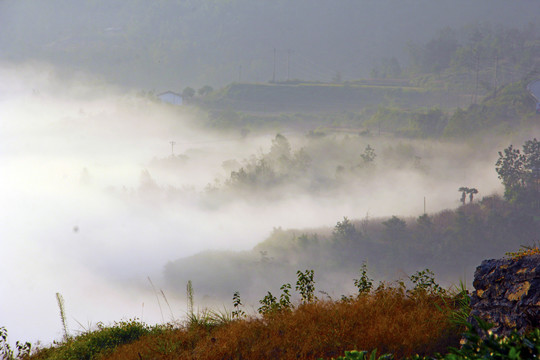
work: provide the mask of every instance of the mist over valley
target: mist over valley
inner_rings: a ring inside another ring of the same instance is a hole
[[[457,2],[468,11],[459,12],[446,1],[365,2],[307,2],[179,1],[121,3],[51,1],[51,8],[30,1],[0,1],[0,30],[7,35],[0,42],[0,103],[0,273],[0,325],[9,329],[11,338],[49,343],[63,337],[55,293],[65,298],[68,328],[74,335],[99,323],[136,318],[154,324],[183,319],[187,313],[186,282],[192,281],[196,307],[230,307],[233,292],[240,291],[246,304],[254,309],[267,291],[277,292],[281,284],[294,281],[296,270],[314,269],[319,297],[337,299],[354,290],[353,281],[364,261],[376,281],[392,282],[428,267],[444,286],[470,281],[478,262],[538,241],[538,210],[524,210],[510,193],[494,168],[502,150],[512,144],[517,148],[540,133],[536,102],[525,86],[540,77],[540,37],[533,1]],[[160,101],[159,94],[169,89],[183,98],[181,106]],[[474,188],[478,192],[462,197],[461,187]],[[304,12],[302,20],[292,10]],[[275,48],[279,59],[271,59]]]

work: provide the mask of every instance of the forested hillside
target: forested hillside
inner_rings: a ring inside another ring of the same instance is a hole
[[[346,217],[336,223],[333,229],[299,229],[283,230],[277,227],[268,238],[249,251],[237,252],[209,251],[168,263],[165,269],[165,277],[170,287],[180,290],[188,280],[192,280],[207,300],[224,298],[234,289],[250,296],[261,292],[261,287],[275,289],[296,269],[313,268],[320,276],[317,280],[322,288],[333,297],[338,297],[349,290],[346,285],[336,279],[355,276],[362,262],[368,262],[379,280],[393,279],[413,273],[417,268],[431,268],[448,283],[454,283],[466,274],[470,274],[482,259],[503,256],[509,249],[535,245],[540,239],[540,213],[539,197],[540,175],[537,170],[540,163],[540,142],[534,139],[526,141],[521,150],[510,146],[500,153],[494,169],[505,186],[505,198],[495,195],[474,198],[479,190],[463,186],[455,189],[461,194],[461,206],[455,209],[406,218],[395,216],[371,219],[368,215],[353,214],[354,222]],[[248,175],[261,173],[253,169],[247,172],[242,169],[231,175],[232,186],[256,186],[257,178]],[[360,171],[369,171],[375,157],[372,149],[366,149]],[[284,157],[278,150],[285,147],[282,139],[276,138],[273,148],[274,155],[283,161]],[[259,190],[270,191],[272,183],[261,181]],[[268,158],[267,163],[271,166],[272,162]]]
[[[457,31],[466,25],[481,23],[502,24],[520,29],[537,18],[537,2],[522,0],[518,4],[503,0],[464,1],[414,1],[342,1],[339,6],[326,0],[270,1],[230,0],[111,1],[99,0],[53,0],[37,4],[33,1],[2,0],[0,4],[0,28],[2,32],[0,62],[44,62],[62,68],[62,72],[77,70],[96,74],[110,82],[126,86],[159,91],[169,89],[178,91],[187,86],[198,87],[208,84],[218,88],[234,81],[261,82],[295,79],[318,81],[349,80],[382,75],[397,76],[400,69],[407,68],[412,54],[412,68],[423,72],[427,70],[442,73],[449,64],[475,70],[475,62],[471,62],[471,50],[479,50],[474,44],[460,52],[460,61],[450,56],[455,47],[467,40],[461,32],[443,31],[438,38],[430,41],[434,34],[447,26]],[[483,38],[482,44],[492,40],[500,42],[499,55],[489,54],[492,63],[500,58],[500,82],[506,77],[510,66],[506,59],[526,45],[517,29],[507,43],[502,43],[495,37]],[[485,70],[484,53],[482,48],[480,67]],[[524,65],[528,60],[520,56],[519,64]]]

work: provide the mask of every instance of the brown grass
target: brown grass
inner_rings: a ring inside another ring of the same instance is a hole
[[[279,312],[262,318],[256,317],[230,322],[210,329],[196,328],[171,329],[158,336],[146,336],[133,343],[118,348],[108,359],[294,359],[312,359],[336,357],[343,354],[345,350],[371,350],[376,348],[381,352],[395,353],[397,359],[415,354],[427,355],[446,351],[448,346],[456,346],[459,341],[460,330],[448,321],[450,299],[420,294],[410,297],[400,289],[387,288],[368,295],[346,301],[320,301],[299,306],[295,310]]]

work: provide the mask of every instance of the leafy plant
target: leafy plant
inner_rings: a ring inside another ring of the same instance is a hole
[[[280,296],[279,305],[281,309],[288,309],[292,308],[292,305],[290,300],[291,294],[290,296],[291,284],[287,283],[287,284],[282,285],[280,289],[283,292]]]
[[[414,274],[410,276],[410,281],[415,285],[413,291],[414,292],[423,291],[421,292],[426,292],[430,294],[443,295],[446,293],[446,290],[436,283],[433,272],[428,269],[424,269],[426,270],[418,271]]]
[[[276,297],[272,295],[272,294],[269,290],[267,294],[262,300],[258,301],[262,306],[258,308],[258,312],[263,315],[265,315],[275,311],[279,309],[279,304]]]
[[[282,292],[278,301],[277,297],[273,296],[271,292],[268,292],[266,296],[258,302],[262,305],[258,310],[259,313],[263,315],[269,314],[276,311],[289,310],[293,308],[293,306],[290,300],[291,296],[290,292],[291,288],[291,284],[287,283],[287,284],[282,285],[280,289]]]
[[[361,275],[360,279],[354,279],[354,285],[358,290],[359,295],[366,294],[368,294],[371,290],[373,286],[373,279],[369,278],[367,275],[367,266],[366,262],[363,262],[361,269]]]
[[[501,179],[505,188],[505,197],[510,200],[517,200],[515,199],[525,200],[538,199],[538,186],[540,179],[540,142],[535,137],[533,140],[529,140],[524,143],[521,151],[510,146],[499,153],[499,157],[496,163],[496,169],[499,179]]]
[[[25,359],[29,358],[32,348],[31,343],[27,342],[24,343],[17,341],[15,346],[17,350],[17,355],[15,355],[14,351],[8,342],[8,330],[4,327],[0,327],[0,359],[6,360],[19,359]]]
[[[300,292],[302,303],[309,303],[317,299],[314,294],[315,290],[314,282],[314,270],[306,270],[305,272],[297,271],[297,275],[296,290]]]
[[[450,347],[448,354],[442,355],[437,355],[435,359],[446,360],[476,360],[499,359],[508,359],[517,360],[538,358],[540,355],[540,329],[537,328],[527,334],[521,335],[514,331],[508,337],[499,337],[489,330],[494,326],[478,317],[474,317],[475,325],[467,322],[467,330],[463,335],[464,340],[460,348]],[[413,360],[430,360],[434,358],[429,357],[421,357],[417,355],[411,358]]]
[[[377,354],[377,349],[374,349],[370,354],[366,351],[355,351],[357,350],[349,351],[345,351],[345,355],[339,357],[335,360],[390,360],[394,359],[394,358],[393,354],[384,354],[378,357],[377,358],[376,352]]]
[[[145,335],[153,333],[156,334],[162,332],[161,327],[150,327],[142,323],[135,319],[116,323],[111,326],[106,326],[101,323],[97,323],[97,330],[85,333],[69,340],[55,347],[38,351],[38,358],[46,358],[52,360],[60,359],[63,360],[86,360],[97,359],[105,354],[109,354],[120,345],[131,343]]]
[[[233,310],[231,314],[233,319],[237,319],[246,317],[246,315],[245,311],[241,310],[239,307],[243,305],[241,301],[240,294],[237,290],[233,295],[233,306],[235,310]]]

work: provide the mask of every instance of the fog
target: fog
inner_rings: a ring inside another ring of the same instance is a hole
[[[227,107],[227,93],[205,109],[205,95],[196,95],[191,106],[172,106],[159,102],[153,94],[209,84],[217,89],[232,82],[252,84],[299,79],[313,82],[304,88],[325,97],[316,87],[340,88],[362,78],[393,56],[403,71],[394,91],[379,95],[384,106],[420,106],[392,96],[402,92],[400,81],[422,88],[423,76],[407,79],[407,42],[421,49],[447,25],[456,30],[456,41],[467,45],[474,26],[515,26],[509,31],[534,40],[534,26],[524,28],[538,19],[536,0],[428,1],[345,1],[339,6],[329,1],[196,1],[128,2],[51,0],[47,2],[0,0],[0,189],[0,327],[6,326],[12,343],[19,340],[48,344],[64,336],[55,293],[64,297],[70,334],[95,328],[96,324],[136,318],[151,324],[183,319],[186,309],[183,278],[179,286],[166,278],[166,266],[184,258],[197,271],[197,256],[206,251],[227,251],[232,255],[251,250],[274,234],[276,229],[320,229],[327,234],[344,216],[352,219],[400,217],[407,218],[459,207],[461,185],[479,189],[478,197],[502,193],[503,188],[494,169],[498,151],[513,143],[521,143],[539,129],[516,130],[517,125],[496,128],[501,136],[437,139],[441,134],[424,133],[426,139],[405,139],[384,131],[364,133],[358,128],[375,107],[366,110],[350,99],[352,117],[366,115],[347,129],[335,129],[331,116],[348,117],[342,109],[323,109],[316,114],[308,100],[297,124],[280,121],[261,127],[266,115],[273,121],[285,112],[280,104],[256,103],[251,112]],[[496,87],[532,71],[528,63],[513,62],[521,53],[502,56],[500,74],[491,71],[487,54],[480,74]],[[442,106],[448,85],[439,71],[421,92],[440,82],[445,92],[433,91],[434,106]],[[196,300],[208,294],[217,306],[230,305],[230,298],[215,294],[194,281]],[[229,110],[254,119],[248,131],[225,116]],[[463,85],[456,94],[463,104],[470,104],[472,83]],[[263,282],[246,290],[252,298],[262,298],[268,289]],[[469,80],[479,73],[478,65],[455,73]],[[341,279],[339,270],[326,276],[339,288]],[[210,124],[213,110],[224,116]],[[268,95],[259,88],[258,100]],[[370,147],[376,156],[367,160]],[[282,118],[294,119],[292,112]]]
[[[303,146],[312,156],[311,178],[321,177],[334,178],[337,161],[348,169],[353,147],[358,154],[370,143],[379,158],[377,172],[365,178],[348,175],[329,190],[309,188],[305,182],[289,181],[264,195],[256,192],[247,193],[225,186],[229,174],[221,164],[245,165],[252,156],[268,153],[276,133],[255,133],[243,138],[233,132],[220,134],[206,130],[188,108],[174,108],[102,83],[90,82],[83,74],[68,80],[59,78],[52,67],[34,64],[20,67],[2,66],[0,77],[6,80],[0,86],[0,166],[1,236],[0,270],[2,274],[0,317],[14,339],[48,342],[62,337],[62,331],[55,293],[60,292],[65,300],[69,328],[74,333],[102,321],[106,323],[136,317],[150,323],[170,321],[171,317],[161,298],[159,305],[148,278],[168,296],[174,316],[178,319],[184,315],[184,294],[166,288],[162,278],[163,267],[168,262],[208,249],[236,251],[250,249],[269,235],[274,227],[297,228],[332,226],[345,215],[354,218],[396,215],[419,216],[426,196],[428,213],[459,205],[458,186],[466,185],[478,187],[481,196],[502,190],[493,168],[498,143],[491,141],[489,145],[453,144],[344,136],[310,142],[301,132],[283,131],[295,152]],[[423,167],[415,168],[399,158],[391,159],[407,148],[424,161]],[[344,145],[340,150],[334,146],[336,141]],[[209,183],[219,190],[208,190]]]

